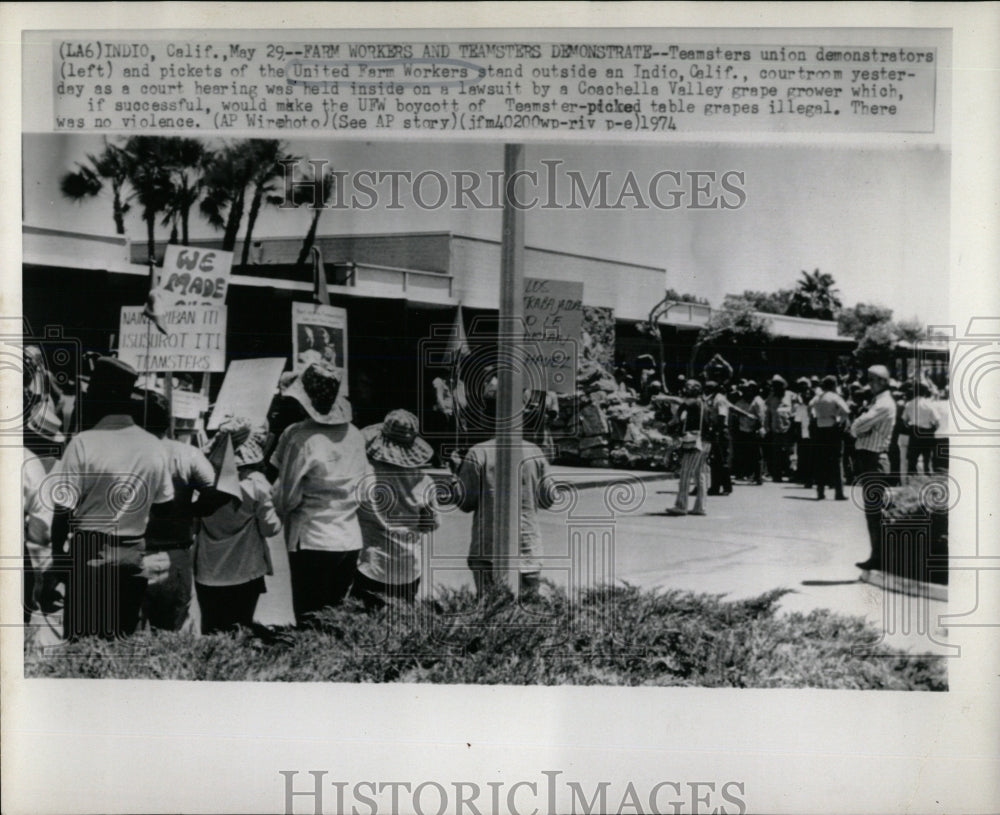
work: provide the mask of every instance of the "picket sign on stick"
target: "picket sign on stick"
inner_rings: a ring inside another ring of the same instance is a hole
[[[171,245],[166,246],[162,268],[156,269],[152,256],[150,260],[150,303],[155,304],[151,316],[161,332],[169,333],[160,310],[178,306],[193,305],[204,305],[224,307],[230,281],[233,253],[212,248]],[[172,377],[174,371],[166,371],[163,391],[169,403],[170,426],[169,431],[170,438],[174,436],[174,416]],[[210,372],[202,368],[202,391],[207,398],[210,382]],[[214,367],[210,370],[224,370],[224,346],[225,339],[224,334],[222,339],[223,359],[223,368]],[[148,336],[145,347],[150,348],[152,340]],[[151,332],[151,325],[147,325],[147,332]]]

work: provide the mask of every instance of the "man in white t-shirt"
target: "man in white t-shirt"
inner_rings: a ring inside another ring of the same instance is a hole
[[[158,439],[136,425],[131,414],[131,392],[138,374],[129,366],[114,358],[98,359],[85,398],[92,416],[100,417],[92,429],[85,430],[72,439],[47,480],[45,494],[54,508],[52,535],[53,552],[63,554],[68,546],[69,571],[64,611],[64,635],[68,640],[87,635],[121,637],[134,633],[147,581],[143,574],[144,537],[152,506],[172,501],[173,491],[166,453]]]

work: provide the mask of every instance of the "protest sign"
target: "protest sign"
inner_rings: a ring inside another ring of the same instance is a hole
[[[277,389],[278,381],[287,361],[284,357],[235,360],[229,366],[207,427],[208,431],[215,430],[229,416],[242,416],[256,423],[265,423],[272,399]]]
[[[165,293],[169,304],[198,304],[221,305],[225,303],[230,278],[233,254],[229,252],[201,247],[188,247],[171,244],[166,247],[163,266],[157,273],[155,287]]]
[[[189,420],[197,420],[203,412],[207,412],[208,404],[207,396],[198,392],[173,389],[171,394],[172,410],[174,418]]]
[[[225,306],[191,305],[170,307],[159,318],[167,334],[158,332],[143,313],[143,306],[123,306],[121,310],[118,357],[140,372],[182,372],[201,373],[225,370],[226,331],[227,311]]]
[[[545,389],[559,393],[574,393],[576,385],[577,350],[582,338],[583,306],[583,286],[582,282],[524,278],[524,309],[526,352],[529,365],[539,365],[538,380],[545,382]]]
[[[336,368],[341,377],[341,393],[347,393],[347,314],[345,309],[324,305],[305,303],[292,303],[293,368],[296,372],[304,370],[312,361],[325,360]]]

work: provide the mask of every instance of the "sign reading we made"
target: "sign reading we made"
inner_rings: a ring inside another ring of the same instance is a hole
[[[225,303],[231,272],[233,253],[204,247],[185,247],[171,244],[166,247],[163,266],[157,273],[156,287],[167,294],[168,301],[175,305],[203,304],[221,305]]]

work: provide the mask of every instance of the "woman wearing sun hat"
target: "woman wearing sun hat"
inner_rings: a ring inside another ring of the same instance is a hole
[[[430,445],[418,435],[418,417],[404,410],[394,410],[387,415],[382,423],[367,427],[361,432],[366,440],[366,452],[374,471],[364,484],[359,512],[363,542],[353,593],[362,599],[369,610],[383,606],[389,597],[414,602],[420,580],[424,535],[438,527],[434,482],[423,471],[435,454]]]
[[[283,433],[270,460],[278,474],[273,489],[274,505],[284,524],[289,555],[293,605],[297,622],[303,625],[307,616],[325,607],[339,605],[347,594],[355,577],[358,556],[362,546],[361,531],[357,516],[359,491],[364,479],[371,471],[361,433],[351,422],[351,407],[340,393],[340,380],[336,369],[326,362],[312,362],[285,390],[284,394],[298,400],[309,417],[289,426]]]
[[[261,471],[268,430],[262,426],[253,426],[247,419],[231,418],[222,424],[212,446],[224,444],[227,437],[232,440],[242,496],[238,502],[235,498],[200,521],[195,547],[194,571],[196,591],[201,612],[201,629],[203,634],[233,630],[240,625],[250,628],[260,595],[266,591],[264,576],[273,574],[267,539],[281,532],[281,524],[272,502],[270,486]]]

